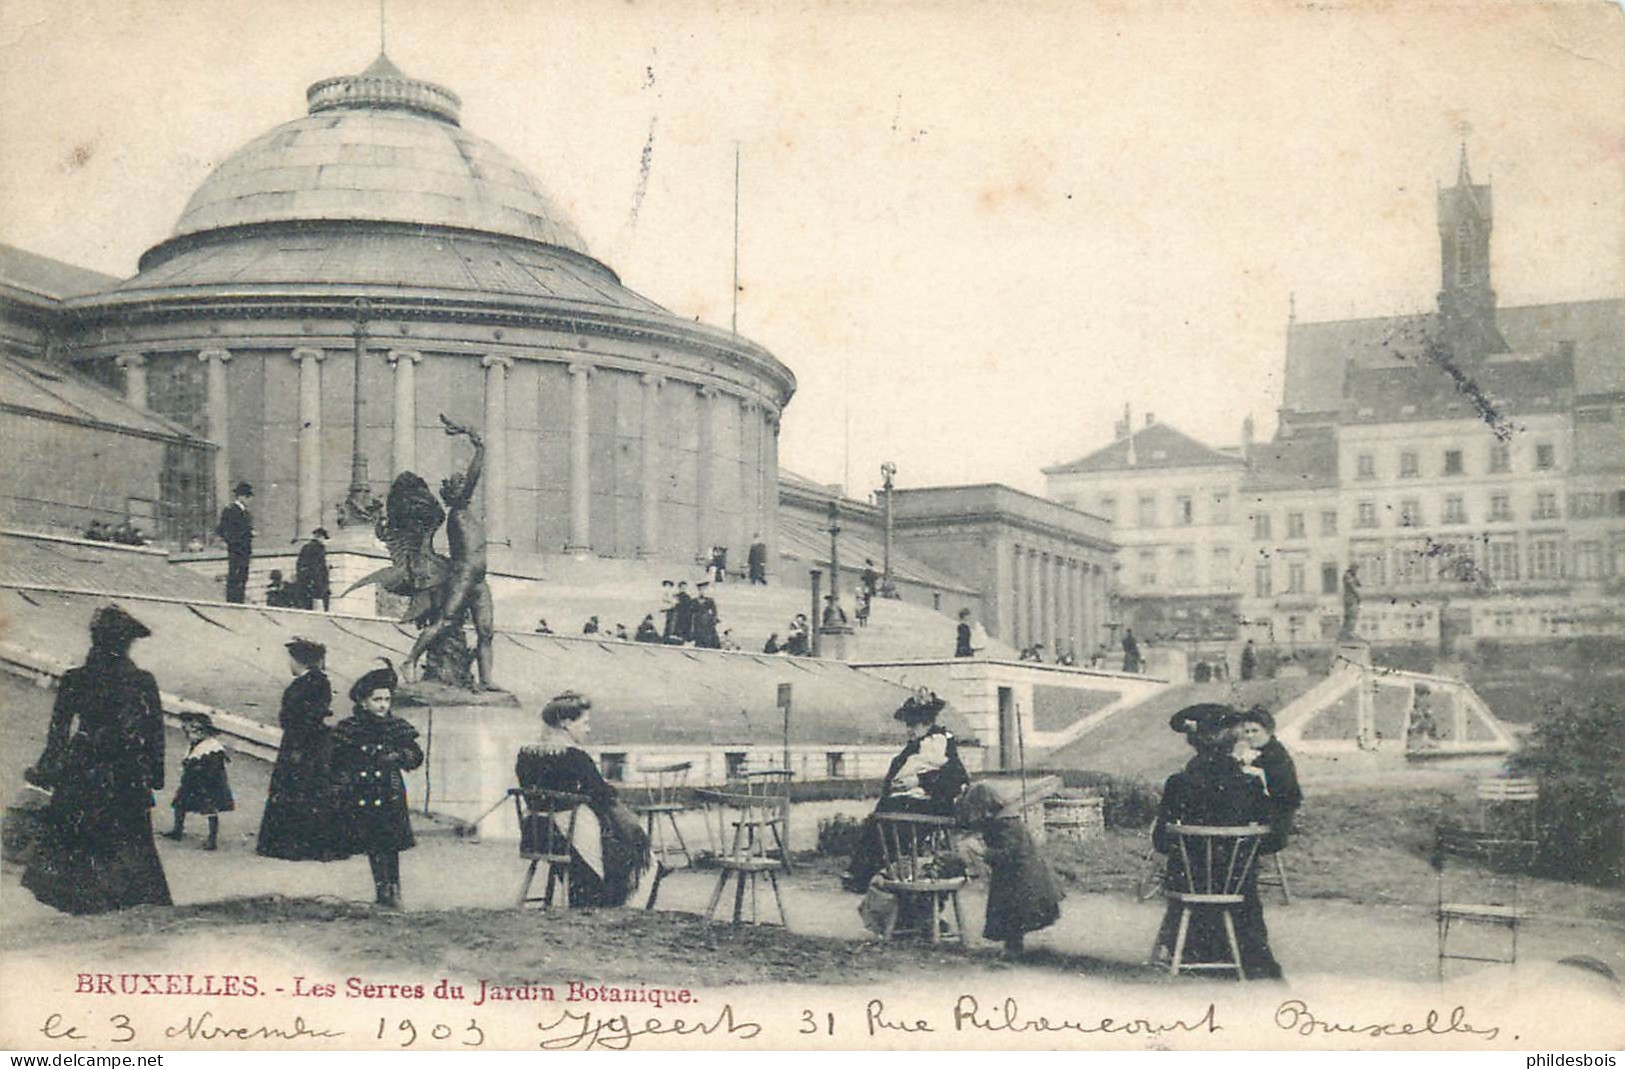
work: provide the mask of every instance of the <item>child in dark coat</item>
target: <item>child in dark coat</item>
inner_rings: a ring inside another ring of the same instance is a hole
[[[959,824],[981,835],[986,846],[985,857],[990,870],[989,896],[983,934],[986,939],[1004,942],[1006,957],[1017,957],[1024,951],[1024,934],[1054,925],[1060,914],[1059,903],[1063,895],[1057,880],[1040,854],[1019,812],[1019,802],[1009,806],[993,786],[985,782],[973,785],[960,800],[956,808]]]
[[[218,739],[219,732],[206,714],[189,713],[181,715],[182,729],[190,748],[183,760],[180,783],[172,803],[174,822],[172,829],[164,834],[167,839],[178,840],[183,838],[186,813],[194,813],[207,816],[209,831],[203,850],[216,850],[218,845],[219,813],[235,810],[234,799],[229,786],[226,767],[230,755]]]

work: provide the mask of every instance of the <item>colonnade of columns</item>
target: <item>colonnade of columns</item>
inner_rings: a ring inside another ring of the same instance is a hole
[[[778,414],[753,399],[725,394],[710,385],[686,384],[698,393],[694,556],[708,560],[712,544],[735,544],[734,535],[714,529],[718,499],[738,501],[742,540],[758,531],[769,546],[769,562],[774,558],[777,513]],[[299,369],[295,488],[298,531],[303,534],[323,524],[323,431],[322,420],[325,350],[300,346],[287,353]],[[481,491],[489,543],[512,544],[508,523],[509,466],[508,387],[513,358],[491,353],[480,358],[483,375],[483,436],[487,446]],[[583,555],[593,553],[591,461],[591,382],[599,368],[580,360],[569,363],[568,529],[565,551]],[[672,384],[663,374],[641,374],[641,454],[639,477],[640,518],[637,541],[638,556],[653,557],[661,553],[663,466],[666,458],[662,398]],[[390,475],[417,468],[417,368],[424,356],[415,350],[391,349],[384,355],[394,376]],[[205,367],[206,434],[217,443],[212,478],[217,502],[230,499],[228,365],[233,355],[224,348],[208,348],[196,354]],[[148,407],[147,360],[141,353],[118,356],[128,402],[144,409]],[[722,464],[714,453],[729,402],[739,406],[737,460]]]
[[[1019,544],[1013,548],[1011,611],[1007,631],[1011,644],[1020,649],[1042,643],[1045,661],[1051,661],[1068,650],[1083,661],[1101,641],[1107,610],[1106,573],[1100,566],[1072,555]]]

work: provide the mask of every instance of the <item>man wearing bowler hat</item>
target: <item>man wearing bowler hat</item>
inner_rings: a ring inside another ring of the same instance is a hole
[[[225,543],[228,561],[226,585],[226,601],[232,603],[245,603],[253,537],[252,517],[246,501],[253,496],[253,488],[247,481],[240,481],[233,488],[233,500],[222,510],[216,532]]]

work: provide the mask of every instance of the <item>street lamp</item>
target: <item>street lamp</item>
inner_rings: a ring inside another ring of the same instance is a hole
[[[833,499],[828,504],[829,525],[827,529],[830,536],[830,582],[829,609],[825,610],[830,618],[826,622],[833,624],[839,624],[839,609],[840,573],[838,557],[838,536],[841,531],[839,523],[839,509],[837,501]],[[825,621],[825,615],[820,615],[820,620]]]
[[[351,478],[347,496],[338,509],[338,521],[340,525],[365,525],[373,523],[380,505],[370,492],[367,466],[362,444],[363,411],[362,368],[367,348],[367,323],[371,309],[371,302],[366,298],[357,298],[352,302],[355,313],[354,336],[354,364],[352,410],[352,443]]]
[[[897,471],[895,463],[888,461],[882,464],[880,469],[883,479],[884,505],[884,531],[882,579],[880,592],[882,597],[890,599],[897,597],[892,577],[891,562],[893,535],[893,505],[894,477]]]

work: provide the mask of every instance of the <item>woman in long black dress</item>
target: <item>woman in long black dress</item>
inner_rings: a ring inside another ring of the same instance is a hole
[[[297,636],[286,644],[293,680],[282,695],[279,717],[282,739],[273,771],[256,849],[260,855],[287,860],[332,860],[346,855],[333,841],[334,807],[329,772],[330,730],[325,721],[331,716],[332,688],[324,670],[326,646]]]
[[[1170,719],[1170,728],[1184,734],[1195,753],[1183,769],[1166,780],[1152,839],[1157,850],[1167,855],[1167,887],[1183,887],[1184,871],[1177,844],[1167,830],[1171,824],[1230,827],[1252,824],[1270,825],[1273,815],[1261,776],[1249,774],[1233,756],[1242,715],[1228,706],[1206,703],[1184,708]],[[1245,976],[1250,979],[1279,979],[1282,973],[1272,953],[1257,886],[1256,863],[1241,888],[1244,900],[1235,913],[1236,932]],[[1192,910],[1184,954],[1185,962],[1210,963],[1231,960],[1220,909],[1197,906]],[[1157,954],[1172,953],[1181,905],[1171,900],[1158,935]],[[1272,830],[1259,845],[1260,855],[1280,849],[1280,839]]]
[[[151,818],[153,795],[164,783],[164,723],[155,677],[134,665],[128,654],[133,641],[152,632],[114,604],[98,608],[90,625],[91,647],[83,666],[65,671],[60,683],[45,748],[36,765],[24,774],[29,782],[54,792],[42,822],[39,840],[22,882],[43,904],[73,914],[99,913],[144,904],[171,905],[170,894],[154,842]]]
[[[873,877],[881,870],[886,860],[874,813],[910,813],[953,817],[955,803],[968,784],[969,777],[958,753],[957,741],[951,732],[935,721],[946,702],[927,690],[908,698],[893,715],[906,726],[908,741],[890,764],[882,788],[882,795],[869,818],[865,820],[847,872],[842,877],[842,887],[851,893],[866,893]]]
[[[640,884],[650,864],[649,842],[635,814],[619,802],[615,788],[605,781],[593,759],[581,746],[589,730],[590,699],[568,690],[549,701],[542,711],[543,729],[541,741],[522,747],[516,759],[516,775],[522,792],[549,791],[585,795],[590,815],[578,813],[569,887],[570,906],[623,906]]]
[[[399,678],[386,660],[386,667],[363,674],[349,690],[353,713],[333,728],[331,760],[339,810],[335,824],[338,848],[346,855],[362,853],[368,855],[378,906],[400,908],[401,892],[399,853],[414,846],[403,773],[418,768],[424,759],[414,726],[390,714]]]

